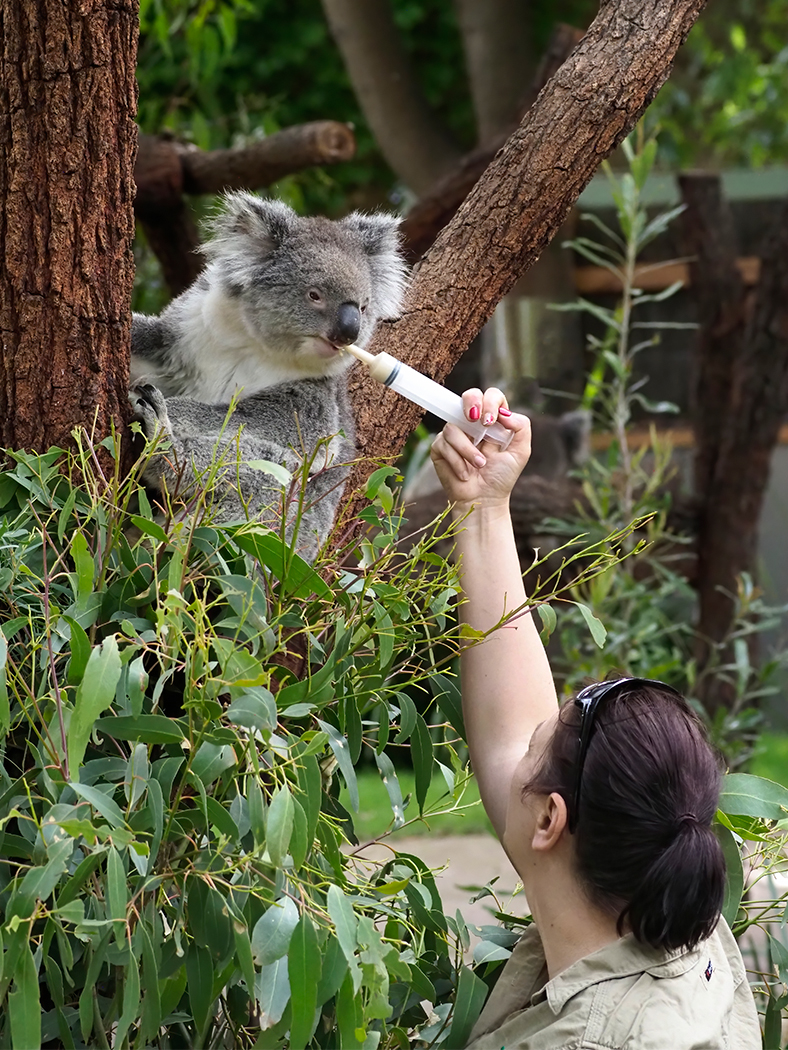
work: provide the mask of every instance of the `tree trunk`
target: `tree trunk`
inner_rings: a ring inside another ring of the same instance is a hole
[[[97,440],[109,433],[111,420],[120,423],[127,415],[131,293],[134,271],[132,254],[136,91],[135,72],[138,24],[137,0],[100,0],[85,5],[74,0],[29,0],[0,6],[0,276],[0,421],[2,446],[42,450],[53,444],[68,445],[72,427],[96,425]]]
[[[477,128],[477,140],[484,144],[510,130],[520,117],[524,85],[529,84],[533,76],[532,22],[529,2],[523,0],[453,0],[461,33]]]
[[[516,130],[516,120],[512,119],[506,131],[463,157],[454,168],[434,185],[411,208],[402,225],[404,248],[408,261],[416,263],[432,244],[440,231],[450,220],[506,141],[509,135]],[[523,96],[521,80],[518,84],[520,102],[517,118],[530,107],[542,89],[561,66],[584,35],[583,31],[560,23],[554,30],[550,42],[528,91]]]
[[[460,153],[425,100],[404,50],[389,7],[389,0],[322,0],[328,24],[341,53],[360,106],[386,160],[397,176],[418,195],[427,190],[459,160]]]
[[[488,318],[497,302],[541,254],[598,166],[634,126],[669,73],[675,54],[703,7],[706,0],[669,0],[644,6],[640,0],[606,0],[581,43],[554,76],[416,270],[408,290],[402,319],[381,327],[369,349],[390,352],[439,381],[445,377]],[[358,365],[350,378],[357,419],[357,437],[361,455],[382,458],[396,457],[421,416],[421,411],[378,384]],[[356,467],[351,483],[360,490],[371,467],[367,464]]]
[[[737,576],[756,571],[758,527],[774,448],[788,405],[788,206],[787,202],[764,248],[760,275],[753,293],[747,294],[736,264],[736,244],[730,211],[722,196],[718,175],[693,174],[681,177],[681,189],[687,208],[684,216],[685,246],[695,257],[691,265],[693,295],[697,298],[700,322],[695,383],[696,489],[700,504],[698,547],[699,637],[698,662],[703,670],[716,650],[724,663],[731,656],[724,644],[733,626]],[[736,694],[733,685],[711,671],[702,682],[702,699],[710,711],[730,704]]]

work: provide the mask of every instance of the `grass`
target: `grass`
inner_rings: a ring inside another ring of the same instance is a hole
[[[402,837],[414,835],[454,835],[487,833],[492,834],[492,827],[482,807],[475,778],[471,778],[460,802],[456,803],[447,790],[445,782],[440,774],[435,775],[427,795],[424,817],[420,820],[415,795],[415,778],[411,770],[402,770],[397,772],[402,794],[406,802],[404,826],[391,834],[392,842]],[[381,835],[391,826],[392,812],[389,796],[376,769],[365,768],[357,771],[360,805],[358,814],[353,814],[356,833],[360,841],[367,841]],[[340,797],[342,804],[351,812],[347,791],[343,785]],[[446,810],[457,805],[461,807],[449,813],[429,814],[429,810]]]
[[[749,772],[781,784],[788,786],[788,734],[768,731],[761,734],[759,738]]]

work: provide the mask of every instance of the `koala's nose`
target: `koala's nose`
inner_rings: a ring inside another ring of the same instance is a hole
[[[361,316],[359,306],[355,303],[347,302],[339,305],[336,317],[335,333],[338,343],[345,345],[353,342],[357,339],[360,330]]]

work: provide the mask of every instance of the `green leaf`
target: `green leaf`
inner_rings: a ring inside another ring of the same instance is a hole
[[[337,938],[330,934],[327,943],[323,951],[322,971],[317,993],[317,1005],[321,1006],[334,996],[339,989],[348,971],[348,964],[344,953]]]
[[[398,692],[397,697],[400,710],[400,727],[399,731],[394,739],[394,743],[403,743],[410,737],[416,724],[417,711],[414,703],[411,697],[404,693]]]
[[[235,724],[264,732],[273,732],[277,724],[277,711],[275,699],[269,690],[259,687],[253,687],[229,705],[226,712],[227,719]]]
[[[83,798],[106,819],[115,828],[121,828],[124,824],[123,813],[111,797],[96,788],[71,781],[70,786],[74,792]]]
[[[126,775],[124,779],[124,792],[129,808],[133,809],[146,790],[147,784],[150,777],[147,748],[145,744],[139,743],[132,750],[127,766]]]
[[[29,942],[25,942],[15,962],[13,981],[13,988],[8,997],[8,1016],[13,1050],[30,1050],[41,1046],[41,1011],[38,976]]]
[[[722,909],[722,914],[729,926],[733,926],[737,916],[744,888],[744,875],[740,848],[733,833],[725,826],[718,824],[714,829],[720,841],[725,859],[726,869],[726,879],[725,894]]]
[[[261,1015],[259,1020],[260,1028],[264,1031],[280,1021],[290,1000],[290,989],[288,971],[288,962],[286,958],[281,958],[276,961],[264,967],[257,976],[255,984],[255,992]]]
[[[126,909],[128,904],[128,895],[125,871],[119,855],[113,845],[109,847],[107,861],[107,916],[114,920],[115,937],[119,948],[123,948],[126,943],[125,932]]]
[[[310,917],[305,913],[300,919],[293,933],[288,954],[288,971],[291,993],[292,1014],[291,1019],[290,1046],[295,1049],[307,1045],[313,1033],[316,1021],[317,989],[321,974],[321,960],[316,932]]]
[[[395,768],[388,755],[382,753],[376,756],[376,763],[383,783],[388,793],[393,815],[393,825],[394,829],[401,827],[404,822],[404,808],[402,794]]]
[[[68,669],[67,680],[70,685],[77,685],[83,678],[91,652],[90,639],[82,626],[72,617],[63,615],[63,619],[68,623],[70,630],[70,644],[71,656]]]
[[[202,1033],[212,1011],[214,971],[209,950],[192,943],[186,951],[186,962],[187,984],[190,1005],[198,1033]]]
[[[298,922],[298,911],[291,897],[285,897],[271,905],[255,925],[251,937],[252,950],[259,966],[265,967],[286,955],[293,932]]]
[[[293,831],[290,843],[290,852],[293,862],[294,871],[298,871],[304,863],[312,843],[308,838],[307,818],[304,809],[298,800],[294,798],[293,821]]]
[[[95,724],[98,731],[107,735],[114,739],[152,744],[180,743],[185,737],[181,723],[177,720],[158,714],[135,716],[109,716],[98,719]]]
[[[482,940],[475,945],[473,953],[473,960],[476,965],[480,965],[488,962],[508,959],[511,955],[511,949],[488,940]]]
[[[288,852],[294,824],[294,812],[293,797],[287,785],[283,784],[273,794],[268,810],[266,820],[266,846],[273,866],[281,867]]]
[[[217,889],[198,876],[189,880],[188,901],[189,924],[196,944],[209,950],[214,962],[219,965],[227,958],[232,948],[233,940],[232,924],[227,901]]]
[[[299,786],[303,794],[303,805],[307,821],[307,838],[310,849],[315,836],[321,806],[322,782],[319,764],[317,758],[313,755],[301,756],[298,760],[297,773]]]
[[[309,563],[291,551],[278,535],[272,531],[257,526],[234,533],[234,540],[241,549],[273,572],[282,585],[283,590],[297,598],[308,598],[312,593],[323,599],[331,599],[331,590]]]
[[[557,620],[555,611],[550,604],[545,601],[536,606],[536,609],[542,622],[543,628],[541,632],[542,641],[545,642],[549,639],[556,627]]]
[[[351,902],[338,885],[333,884],[329,886],[327,894],[327,906],[330,916],[335,927],[339,944],[350,968],[354,988],[357,990],[360,984],[361,974],[356,957],[358,920],[353,910]]]
[[[247,460],[246,465],[251,469],[260,471],[274,478],[281,486],[286,488],[292,480],[292,474],[282,465],[265,459]]]
[[[7,641],[4,635],[0,631],[0,735],[5,735],[10,727],[10,707],[7,688],[6,668],[7,658]]]
[[[340,1050],[360,1050],[363,1046],[363,1007],[356,994],[356,988],[349,973],[341,985],[336,1002],[336,1016],[339,1033],[339,1042]]]
[[[255,972],[250,937],[245,923],[234,916],[232,920],[236,951],[236,957],[246,984],[250,998],[254,998],[255,992]]]
[[[450,1030],[445,1041],[446,1047],[462,1047],[466,1045],[468,1038],[485,1002],[488,992],[487,985],[467,967],[463,966],[460,972]]]
[[[429,731],[422,716],[417,713],[415,729],[411,738],[411,749],[415,778],[415,791],[420,813],[422,812],[425,804],[428,790],[431,782],[433,765],[433,746]]]
[[[123,1007],[114,1036],[114,1046],[122,1047],[126,1035],[131,1025],[138,1016],[140,1000],[140,979],[137,959],[130,949],[127,954],[127,961],[124,967]]]
[[[115,636],[111,635],[91,652],[82,680],[77,690],[68,736],[68,757],[71,780],[79,780],[78,772],[96,719],[113,701],[117,684],[121,673],[121,663]]]
[[[439,707],[460,739],[465,740],[466,733],[462,710],[461,693],[456,681],[443,674],[437,673],[431,676],[429,680],[430,689]]]
[[[732,773],[724,776],[719,803],[719,808],[725,813],[754,817],[764,820],[782,820],[788,813],[788,789],[770,780],[748,774]]]
[[[342,734],[331,724],[318,719],[319,726],[326,734],[340,770],[345,780],[348,791],[351,806],[356,813],[359,809],[359,800],[357,780],[350,753],[348,743]]]
[[[70,549],[75,565],[75,572],[73,576],[75,593],[79,597],[92,593],[95,569],[94,562],[89,550],[87,540],[82,532],[77,531],[71,540]]]
[[[145,986],[145,993],[142,1004],[139,1035],[140,1042],[144,1045],[152,1043],[160,1027],[163,1016],[159,979],[159,973],[152,941],[145,922],[140,922],[137,928],[141,934],[143,970]]]
[[[156,522],[148,518],[135,515],[131,515],[131,522],[143,533],[163,543],[168,543],[168,537],[164,529]]]
[[[606,629],[602,623],[591,611],[587,606],[579,602],[575,602],[589,629],[594,641],[600,649],[604,647],[607,634]]]
[[[265,842],[266,833],[265,826],[266,812],[262,793],[257,775],[251,774],[247,779],[247,802],[250,825],[255,842],[259,846]]]

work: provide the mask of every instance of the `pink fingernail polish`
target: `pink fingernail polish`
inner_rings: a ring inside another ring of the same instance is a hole
[[[491,425],[494,421],[494,417],[492,413],[487,413],[484,418],[483,425],[487,426]]]
[[[502,407],[499,410],[499,415],[506,417],[512,416],[512,411],[506,408]]]
[[[470,408],[469,413],[469,417],[471,421],[478,421],[480,417],[480,409],[476,404]]]

